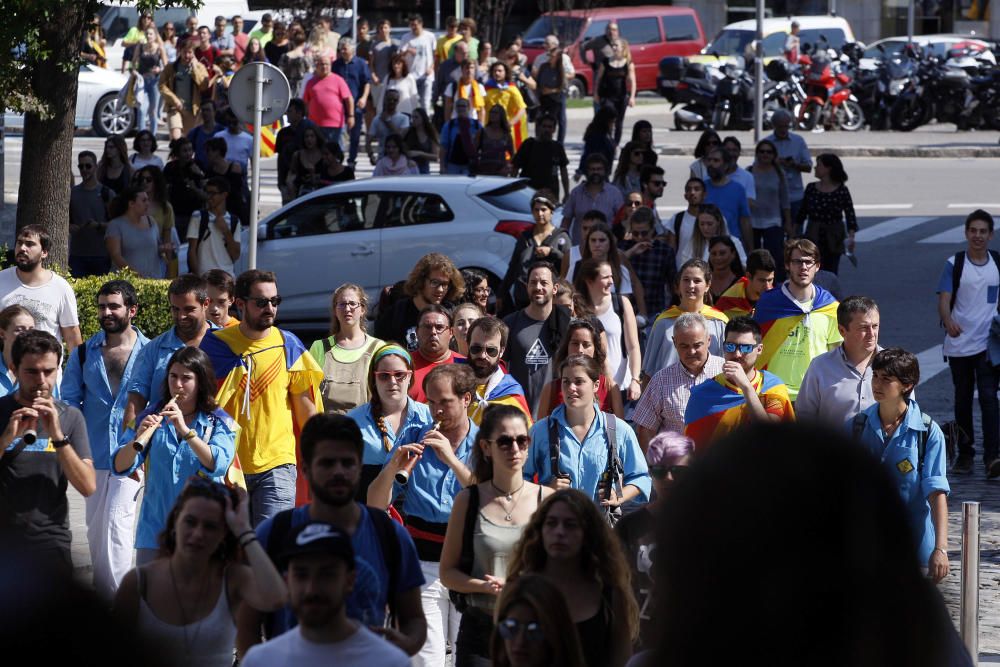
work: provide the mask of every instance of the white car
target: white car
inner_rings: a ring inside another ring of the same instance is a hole
[[[297,330],[328,330],[331,294],[344,282],[353,282],[365,288],[374,308],[382,287],[405,279],[420,257],[431,252],[445,253],[459,269],[476,268],[488,274],[495,289],[505,274],[518,236],[533,224],[529,201],[534,192],[526,179],[429,175],[356,180],[325,187],[289,203],[259,223],[257,268],[276,272],[282,299],[280,325]],[[246,271],[249,247],[247,230],[242,231],[242,253],[235,272]],[[180,253],[182,271],[187,269],[185,246]]]
[[[74,121],[76,129],[92,129],[95,134],[102,137],[114,134],[125,135],[131,131],[135,123],[134,110],[118,103],[119,94],[127,81],[126,75],[86,63],[80,66],[75,117]],[[7,112],[4,117],[4,124],[9,129],[23,129],[24,120],[22,115]]]
[[[931,35],[917,35],[913,36],[913,42],[920,46],[923,51],[944,60],[948,59],[948,52],[954,49],[966,49],[977,57],[996,64],[995,56],[990,49],[988,43],[971,35],[951,34],[935,34]],[[876,60],[899,57],[908,41],[907,36],[897,36],[876,41],[867,46],[859,63],[859,67],[863,69],[874,69]]]

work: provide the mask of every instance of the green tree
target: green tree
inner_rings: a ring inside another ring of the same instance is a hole
[[[45,226],[54,241],[49,259],[63,265],[67,264],[68,242],[69,195],[72,180],[72,146],[79,65],[79,49],[87,21],[98,12],[99,5],[96,0],[3,0],[3,19],[0,23],[0,44],[5,45],[0,53],[0,101],[5,107],[25,114],[23,147],[18,197],[17,228],[33,223]],[[201,0],[138,0],[139,9],[154,10],[159,7],[181,6],[195,9],[201,6]]]

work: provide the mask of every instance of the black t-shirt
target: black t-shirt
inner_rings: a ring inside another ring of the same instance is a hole
[[[514,158],[514,165],[520,169],[522,174],[529,179],[531,187],[536,189],[549,188],[558,198],[560,195],[560,168],[568,165],[568,160],[563,146],[554,140],[546,141],[541,141],[534,137],[530,137],[524,141]]]
[[[58,454],[49,443],[48,435],[39,423],[37,440],[11,459],[12,450],[22,441],[19,437],[14,440],[0,462],[0,524],[10,524],[33,550],[60,549],[68,553],[71,545],[71,535],[68,523],[67,479],[58,461]],[[81,459],[92,459],[84,418],[79,410],[60,401],[56,401],[61,427],[66,438]],[[6,429],[12,413],[20,407],[12,394],[0,399],[0,432]]]
[[[377,319],[375,329],[375,337],[387,342],[396,342],[409,351],[417,349],[416,329],[419,319],[419,311],[411,297],[405,297],[394,304]]]
[[[653,599],[653,583],[650,575],[655,551],[655,524],[653,514],[646,508],[641,508],[623,517],[615,526],[615,531],[619,538],[632,572],[633,591],[639,607],[640,615],[640,632],[637,649],[655,646],[655,627],[651,622]]]

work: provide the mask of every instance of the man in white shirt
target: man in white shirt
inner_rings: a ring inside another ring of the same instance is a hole
[[[399,90],[389,89],[384,94],[382,111],[378,114],[372,123],[370,130],[366,135],[366,151],[372,164],[385,155],[385,140],[392,135],[403,136],[410,125],[410,118],[405,114],[397,111],[400,100]],[[377,140],[379,147],[379,152],[377,158],[372,147],[373,140]]]
[[[66,280],[41,265],[47,259],[52,240],[45,229],[38,225],[26,225],[18,231],[15,243],[15,266],[0,271],[0,309],[13,304],[22,305],[31,312],[35,320],[35,328],[49,332],[66,345],[68,354],[82,342],[75,294]]]
[[[226,160],[236,162],[241,166],[244,175],[249,174],[249,163],[252,155],[253,141],[251,134],[242,129],[240,121],[231,110],[227,110],[223,116],[224,129],[218,132],[215,136],[223,139],[227,144]]]
[[[241,250],[240,241],[235,237],[238,227],[238,221],[233,221],[226,210],[229,185],[225,178],[216,176],[209,179],[204,189],[208,197],[205,209],[193,213],[188,226],[188,263],[190,272],[199,275],[212,269],[220,269],[231,275],[235,274],[235,262],[239,259]],[[207,215],[208,220],[203,220],[203,215]]]
[[[434,34],[423,29],[423,18],[418,14],[414,14],[409,20],[410,31],[402,37],[400,50],[406,59],[409,71],[416,80],[419,97],[419,105],[429,114],[433,115],[433,108],[431,102],[435,79],[434,63],[434,56],[436,41]]]
[[[287,632],[265,643],[252,647],[240,663],[246,667],[304,667],[334,665],[341,667],[406,667],[411,663],[405,652],[346,616],[346,603],[355,582],[356,568],[351,538],[328,523],[310,522],[292,530],[280,558],[285,567],[290,605],[299,624]]]

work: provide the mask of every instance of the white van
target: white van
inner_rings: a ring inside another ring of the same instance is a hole
[[[764,18],[763,23],[763,46],[765,62],[782,55],[785,42],[790,31],[792,22],[798,22],[800,27],[799,38],[802,45],[815,45],[822,42],[821,37],[825,38],[828,47],[840,50],[843,45],[855,41],[854,34],[847,20],[841,17],[822,15],[818,16],[798,16],[778,18]],[[699,56],[689,57],[690,62],[700,62],[707,66],[718,66],[744,56],[751,43],[756,38],[756,20],[745,20],[726,25],[702,50]]]

